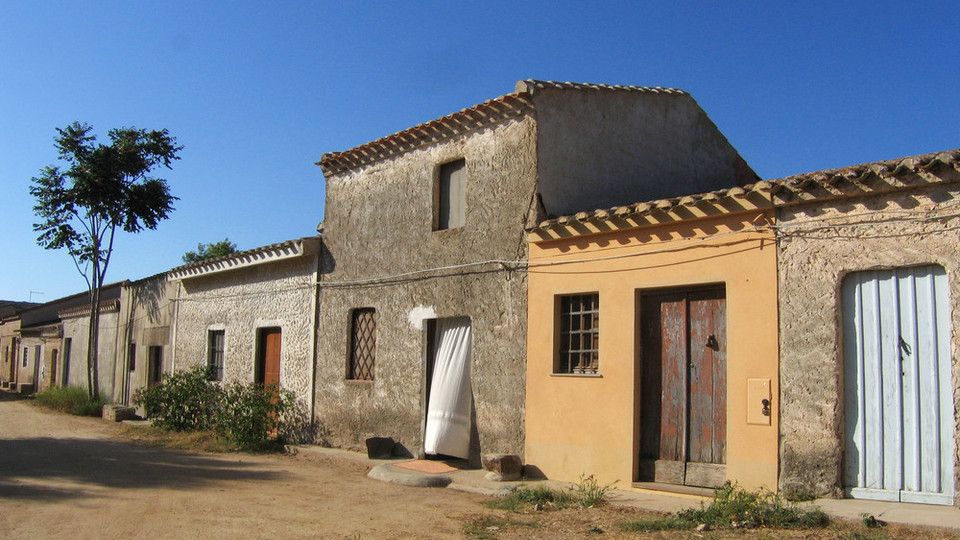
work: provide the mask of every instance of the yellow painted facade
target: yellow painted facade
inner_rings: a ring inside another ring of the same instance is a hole
[[[778,470],[778,329],[776,250],[773,231],[760,224],[773,222],[772,211],[760,209],[729,215],[669,220],[659,224],[627,227],[604,222],[557,226],[529,233],[528,340],[525,457],[527,464],[538,468],[549,478],[574,481],[582,474],[593,474],[602,482],[628,486],[637,479],[640,413],[639,293],[645,290],[723,284],[726,296],[727,394],[726,478],[744,487],[776,489]],[[557,343],[556,302],[557,295],[599,292],[599,373],[595,375],[558,375],[553,373]],[[768,380],[772,400],[769,418],[761,414],[761,394]],[[748,401],[748,386],[753,402]]]

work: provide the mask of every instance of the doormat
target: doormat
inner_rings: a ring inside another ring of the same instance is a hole
[[[430,474],[435,474],[450,473],[459,470],[441,461],[427,460],[413,460],[395,464],[394,466],[418,472]]]

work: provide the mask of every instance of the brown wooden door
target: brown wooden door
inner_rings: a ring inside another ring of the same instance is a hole
[[[281,329],[277,328],[269,328],[260,331],[258,362],[257,377],[257,382],[266,385],[272,385],[279,386],[280,382],[281,335]]]
[[[646,294],[641,297],[641,340],[642,352],[641,381],[640,480],[714,487],[725,482],[726,388],[725,296],[722,287],[689,291],[671,291]]]

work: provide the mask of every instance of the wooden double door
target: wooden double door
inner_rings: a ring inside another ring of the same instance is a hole
[[[725,294],[723,286],[696,289],[660,291],[642,294],[640,300],[641,334],[639,480],[707,487],[718,487],[726,481],[725,461],[726,439],[726,396],[727,384]]]

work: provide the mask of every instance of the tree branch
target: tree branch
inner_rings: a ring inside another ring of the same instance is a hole
[[[110,228],[110,233],[108,247],[106,254],[100,274],[100,282],[98,286],[102,286],[110,261],[112,253],[115,232],[117,224],[113,224]]]

